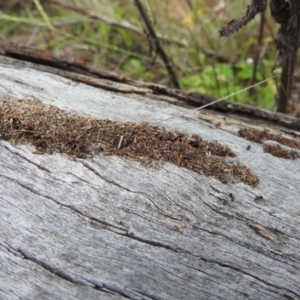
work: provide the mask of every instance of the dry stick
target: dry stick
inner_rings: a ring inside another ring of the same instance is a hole
[[[171,81],[174,87],[179,89],[181,87],[180,86],[175,73],[171,65],[171,61],[164,50],[156,34],[154,29],[140,0],[135,0],[135,3],[146,26],[152,40],[154,41],[156,50],[161,57],[170,76]]]
[[[250,84],[253,84],[257,82],[257,73],[258,65],[261,61],[262,57],[261,56],[263,41],[264,28],[266,19],[265,15],[265,11],[263,12],[262,12],[260,16],[261,16],[260,24],[259,33],[258,37],[257,42],[258,49],[256,49],[256,52],[253,65],[253,69],[252,78],[250,82]],[[252,90],[251,92],[250,90],[250,95],[254,95],[255,91],[256,90]]]
[[[212,105],[216,103],[224,100],[236,95],[240,93],[248,90],[254,87],[264,83],[271,79],[275,78],[276,77],[275,75],[266,79],[256,83],[243,89],[233,93],[224,97],[211,102],[204,105],[200,107],[194,109],[191,111],[195,111],[200,110],[204,108]],[[177,115],[163,120],[158,122],[159,123],[161,123],[172,119],[181,115]]]
[[[274,78],[276,76],[273,76],[266,79],[249,86],[243,89],[226,96],[222,98],[216,100],[212,102],[206,104],[200,107],[199,107],[192,110],[199,110],[206,107],[221,101],[227,99],[240,93],[248,90],[252,88],[268,81],[269,80]]]
[[[296,54],[294,58],[293,52],[282,63],[282,69],[279,88],[278,87],[277,106],[277,112],[280,112],[285,113],[287,109],[289,99],[291,95],[292,78],[294,71],[294,67],[296,63]]]

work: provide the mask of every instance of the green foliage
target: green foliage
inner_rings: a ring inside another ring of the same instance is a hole
[[[239,91],[245,88],[245,86],[250,85],[253,75],[253,65],[245,61],[240,61],[234,65],[226,63],[211,65],[205,64],[204,68],[197,74],[193,74],[189,76],[181,78],[180,82],[183,88],[192,91],[210,94],[216,98],[222,98]],[[260,107],[272,110],[274,109],[274,93],[276,92],[275,87],[272,81],[270,81],[262,85],[236,95],[228,99],[234,102],[257,105]],[[256,80],[263,80],[265,71],[263,66],[273,64],[273,62],[267,61],[263,61],[259,66],[257,71]]]
[[[139,59],[133,58],[129,59],[123,66],[123,70],[127,72],[127,76],[130,77],[136,77],[141,78],[145,80],[150,81],[153,79],[154,75],[153,73],[146,70],[144,66]]]

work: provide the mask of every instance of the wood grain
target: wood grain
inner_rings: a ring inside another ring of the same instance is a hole
[[[0,141],[0,299],[7,299],[286,299],[300,299],[300,193],[299,182],[300,160],[287,160],[264,153],[262,145],[241,138],[236,133],[244,124],[227,124],[223,117],[218,115],[222,126],[217,127],[201,118],[201,113],[193,112],[151,99],[144,95],[123,94],[107,91],[26,66],[21,66],[16,63],[0,64],[0,100],[13,98],[38,100],[78,114],[120,121],[148,122],[157,125],[163,120],[176,116],[162,124],[166,129],[198,134],[207,140],[215,140],[233,149],[238,155],[233,160],[248,165],[260,179],[259,185],[255,188],[242,184],[223,184],[216,179],[198,174],[170,163],[166,163],[155,169],[144,166],[137,162],[115,156],[99,156],[89,159],[70,159],[62,154],[36,155],[32,146]]]

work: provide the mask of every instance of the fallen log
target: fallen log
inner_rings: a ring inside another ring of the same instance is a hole
[[[100,86],[90,85],[61,76],[47,67],[43,70],[35,64],[0,56],[0,226],[1,230],[0,247],[0,299],[266,299],[300,299],[300,244],[299,131],[253,117],[222,113],[218,111],[195,111],[157,100],[149,90],[138,90],[133,86],[123,84],[120,91],[110,89],[115,83],[107,80]]]

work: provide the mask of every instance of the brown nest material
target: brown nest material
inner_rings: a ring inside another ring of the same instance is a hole
[[[177,132],[170,132],[163,128],[145,123],[119,122],[75,115],[53,106],[47,106],[38,101],[24,100],[3,100],[0,109],[0,139],[7,140],[16,143],[32,143],[39,154],[57,152],[80,158],[92,157],[100,153],[104,155],[116,155],[133,159],[149,165],[155,166],[162,162],[172,162],[180,167],[184,167],[207,176],[213,176],[223,183],[232,182],[242,182],[255,187],[259,180],[248,167],[228,160],[226,157],[235,157],[236,155],[230,148],[215,141],[205,141],[198,135],[190,135]]]
[[[246,128],[239,131],[239,135],[247,140],[262,144],[267,140],[272,140],[277,142],[285,146],[299,150],[300,150],[300,141],[298,140],[287,138],[279,134],[274,134],[269,132],[269,130],[259,130],[251,128]],[[295,159],[300,157],[299,152],[293,150],[289,151],[279,146],[281,145],[264,145],[263,147],[265,152],[269,153],[274,156],[287,159]]]
[[[273,134],[268,131],[270,130],[259,130],[248,128],[246,128],[239,131],[239,135],[244,138],[250,141],[252,141],[258,143],[262,143],[267,140],[272,140],[277,142],[281,144],[295,149],[299,149],[300,151],[300,141],[298,140],[287,138],[279,134]]]
[[[300,157],[298,153],[294,151],[289,151],[285,149],[284,149],[279,145],[271,145],[267,144],[263,146],[264,151],[273,155],[274,156],[286,159],[293,159],[293,160]]]

